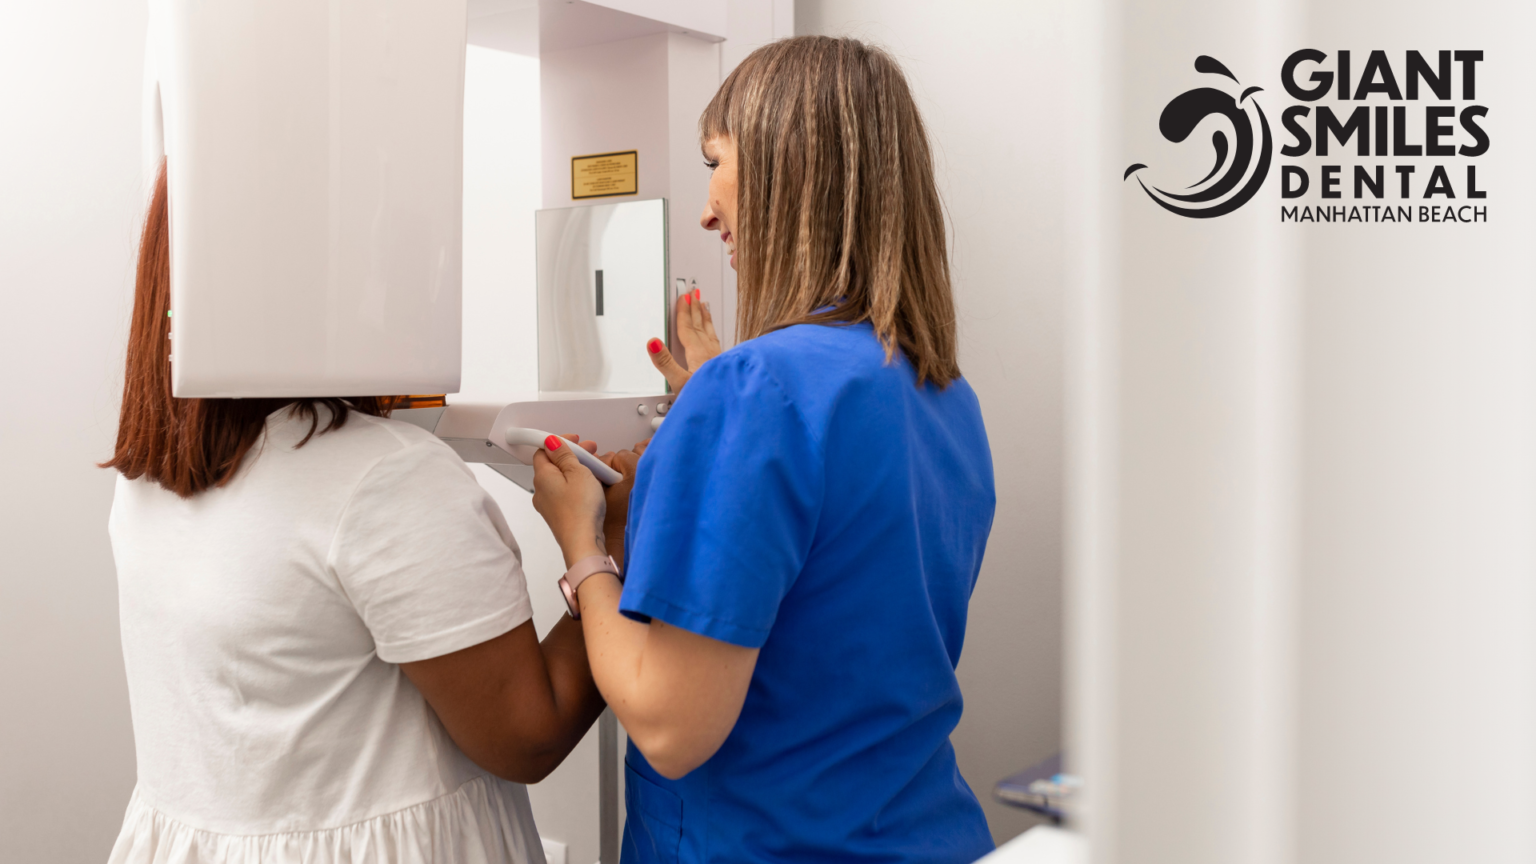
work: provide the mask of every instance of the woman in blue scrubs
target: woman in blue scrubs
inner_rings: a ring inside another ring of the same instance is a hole
[[[959,773],[949,737],[963,710],[956,674],[968,610],[995,509],[992,464],[977,398],[960,374],[942,213],[923,125],[900,70],[886,54],[853,40],[806,37],[777,42],[754,53],[727,79],[700,121],[704,152],[713,173],[702,225],[722,236],[739,276],[738,345],[687,373],[653,340],[651,353],[682,393],[642,457],[625,452],[609,458],[634,478],[608,495],[557,438],[536,459],[536,499],[572,568],[563,580],[583,627],[595,682],[629,733],[623,863],[792,860],[969,862],[993,846],[977,798]],[[625,559],[621,581],[608,554]]]

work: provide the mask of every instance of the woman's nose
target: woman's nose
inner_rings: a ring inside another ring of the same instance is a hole
[[[701,227],[708,231],[717,230],[718,221],[710,206],[707,202],[701,214],[700,223]]]

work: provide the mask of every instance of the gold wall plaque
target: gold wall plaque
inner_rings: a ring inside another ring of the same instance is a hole
[[[572,199],[579,199],[638,194],[638,163],[637,150],[572,157]]]

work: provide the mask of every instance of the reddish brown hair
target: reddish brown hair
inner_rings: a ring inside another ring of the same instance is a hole
[[[114,456],[99,467],[115,468],[130,480],[143,476],[184,498],[229,481],[264,430],[267,416],[287,405],[300,416],[309,419],[312,427],[299,446],[316,434],[342,427],[352,409],[372,416],[387,416],[397,397],[335,397],[296,399],[182,399],[172,396],[170,368],[170,265],[167,172],[162,162],[144,224],[136,276],[135,296],[127,350],[122,406]],[[323,404],[330,410],[330,422],[321,430],[317,406]]]

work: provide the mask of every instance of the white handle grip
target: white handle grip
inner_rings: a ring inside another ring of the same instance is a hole
[[[559,438],[561,442],[575,453],[579,462],[590,470],[600,482],[607,486],[615,485],[623,479],[623,475],[606,465],[594,455],[582,448],[559,436],[552,436]],[[552,435],[543,431],[520,427],[509,427],[505,434],[506,443],[510,446],[526,446],[543,449],[545,440]]]

